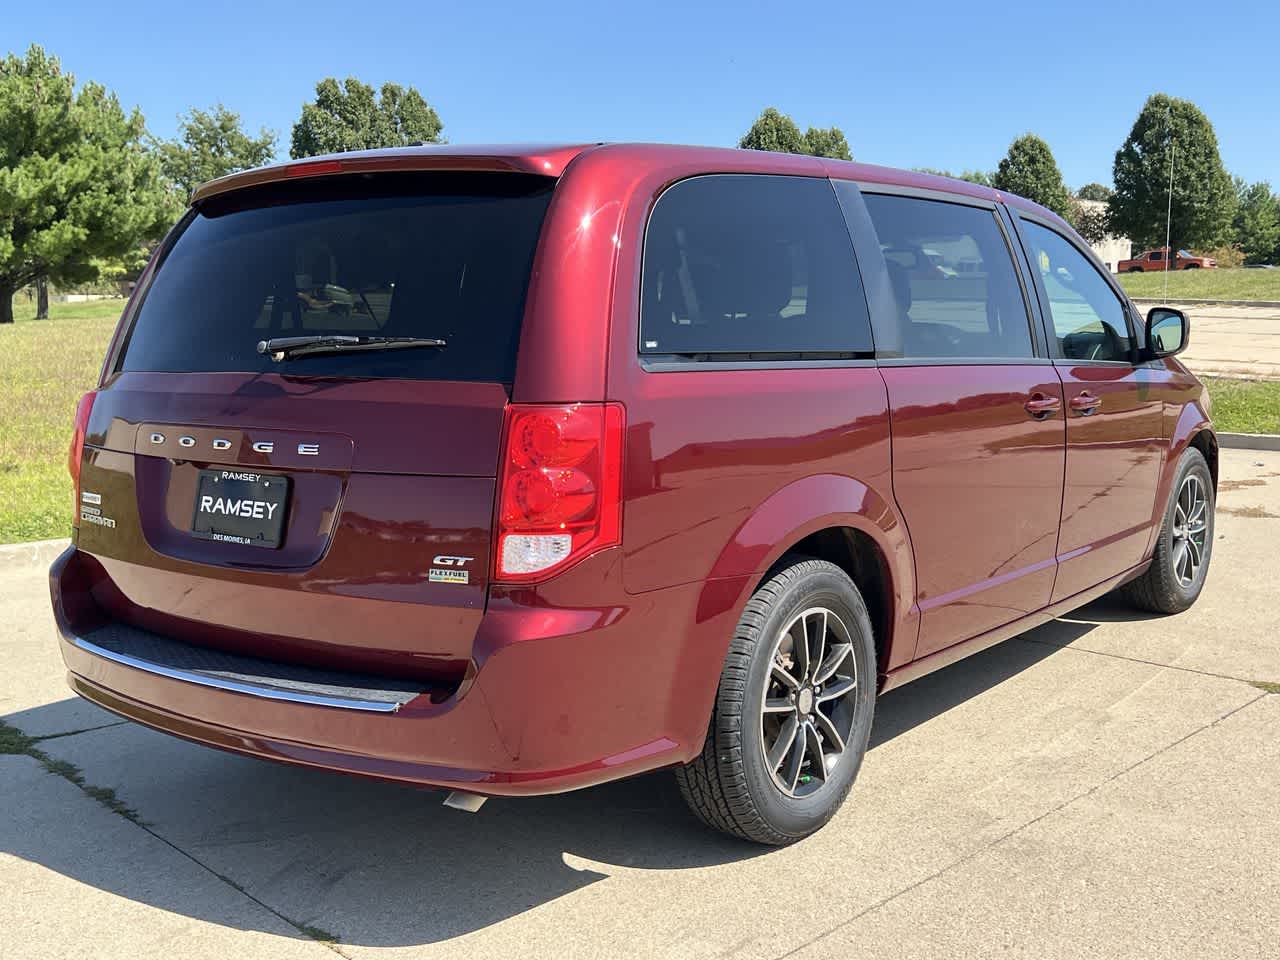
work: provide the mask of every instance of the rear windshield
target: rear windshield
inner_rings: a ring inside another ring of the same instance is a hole
[[[165,257],[136,314],[120,367],[126,371],[181,372],[276,372],[295,375],[511,382],[532,258],[554,184],[551,178],[504,174],[381,174],[296,181],[237,192],[204,201]],[[327,335],[444,338],[447,347],[313,356],[276,363],[255,349],[264,338]]]

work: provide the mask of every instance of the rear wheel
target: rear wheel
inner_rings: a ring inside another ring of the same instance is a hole
[[[820,828],[834,815],[852,786],[866,750],[875,703],[876,663],[872,629],[863,598],[843,570],[825,561],[795,558],[761,585],[746,606],[730,645],[702,755],[676,773],[682,793],[695,814],[716,829],[759,843],[781,845],[799,840]]]
[[[1122,593],[1134,606],[1157,613],[1176,613],[1187,609],[1195,602],[1203,588],[1212,553],[1214,521],[1214,494],[1211,475],[1204,457],[1197,449],[1189,448],[1183,454],[1155,548],[1151,565],[1144,574],[1124,587]]]

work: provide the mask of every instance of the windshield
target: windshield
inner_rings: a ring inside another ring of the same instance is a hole
[[[282,183],[211,198],[199,208],[161,264],[134,319],[120,367],[126,371],[189,372],[261,372],[282,369],[256,350],[258,342],[272,338],[308,336],[418,337],[446,340],[445,349],[373,351],[316,356],[290,374],[511,382],[525,298],[536,243],[554,184],[553,179],[504,173],[480,174],[432,173],[335,177]]]

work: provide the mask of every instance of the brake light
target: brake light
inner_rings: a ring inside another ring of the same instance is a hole
[[[620,404],[531,405],[515,404],[508,407],[500,471],[495,544],[494,580],[509,582],[525,582],[541,579],[594,552],[621,543],[621,473],[625,413]]]
[[[89,420],[96,393],[92,390],[82,396],[78,403],[75,414],[73,435],[68,455],[68,468],[73,484],[74,496],[72,518],[72,527],[78,527],[80,520],[80,479],[84,444]]]
[[[287,167],[285,173],[288,178],[316,176],[343,172],[342,162],[338,160],[323,160],[292,164]]]

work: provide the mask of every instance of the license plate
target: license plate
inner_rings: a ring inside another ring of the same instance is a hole
[[[290,480],[284,476],[233,470],[200,470],[195,500],[192,532],[197,538],[276,549],[282,541]]]

